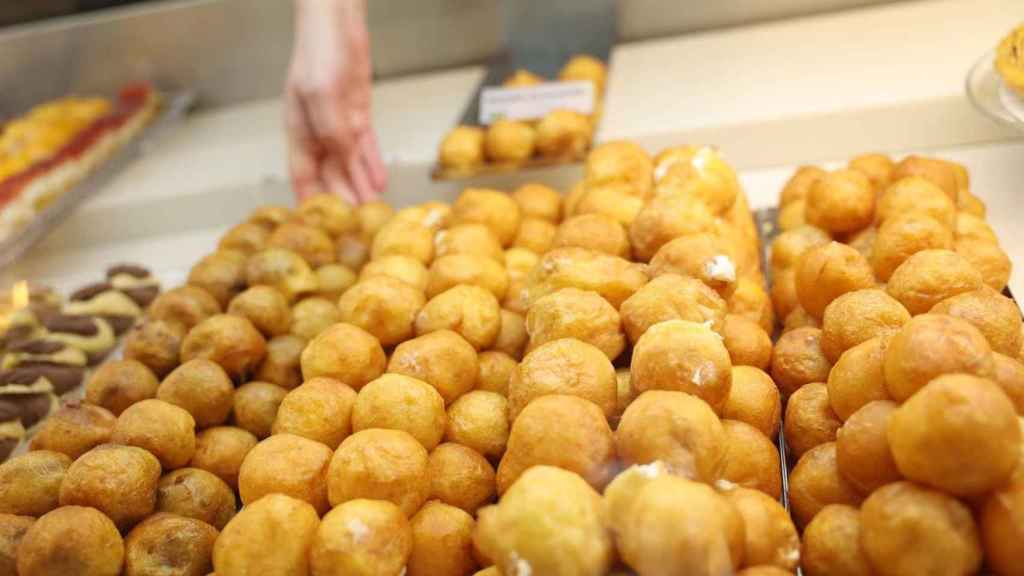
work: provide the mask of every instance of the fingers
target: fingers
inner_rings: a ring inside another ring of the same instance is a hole
[[[319,175],[319,169],[318,165],[321,154],[312,133],[302,100],[293,91],[286,91],[285,122],[288,134],[289,148],[289,171],[293,190],[300,201],[322,190]]]
[[[359,200],[353,189],[349,184],[349,180],[345,168],[339,163],[333,159],[325,162],[323,166],[323,179],[326,188],[325,192],[335,194],[342,197],[351,204],[355,205],[359,203]]]
[[[366,132],[360,137],[358,145],[372,187],[378,196],[386,190],[387,186],[387,174],[385,166],[381,156],[380,150],[375,132],[371,129]]]
[[[351,185],[357,197],[359,203],[367,202],[377,197],[377,192],[371,183],[362,153],[358,148],[353,150],[348,159],[346,169]]]

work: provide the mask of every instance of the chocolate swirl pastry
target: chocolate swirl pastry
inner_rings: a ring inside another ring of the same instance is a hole
[[[134,301],[142,308],[146,308],[156,297],[160,291],[160,286],[158,280],[152,276],[148,269],[138,265],[130,264],[119,264],[108,269],[106,274],[107,280],[113,288],[123,293]]]
[[[44,326],[48,332],[47,339],[61,342],[79,349],[85,353],[90,365],[100,362],[112,350],[116,343],[113,329],[108,322],[99,317],[58,314],[43,319]]]
[[[89,285],[78,290],[70,295],[70,302],[64,307],[64,313],[69,315],[84,316],[97,316],[107,321],[113,329],[116,335],[121,335],[132,327],[143,312],[138,304],[131,298],[122,292],[115,289],[110,282]]]
[[[62,395],[80,386],[84,379],[86,370],[85,366],[74,366],[55,364],[43,362],[23,362],[16,367],[0,371],[0,391],[6,390],[21,389],[27,391],[51,391],[58,395]]]
[[[0,422],[0,462],[4,461],[8,458],[18,445],[25,435],[25,430],[19,419],[15,418],[7,421]]]
[[[6,370],[30,363],[41,364],[52,364],[84,367],[87,363],[87,358],[84,352],[59,341],[40,339],[33,339],[15,343],[8,347],[0,364],[0,369]]]
[[[30,428],[56,410],[58,403],[56,396],[49,392],[24,392],[18,391],[8,392],[5,388],[0,388],[0,421],[8,421],[18,418],[25,429]]]

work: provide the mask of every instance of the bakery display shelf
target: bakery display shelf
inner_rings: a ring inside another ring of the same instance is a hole
[[[132,162],[147,152],[151,145],[160,135],[179,123],[195,102],[195,93],[189,90],[168,92],[159,92],[161,103],[152,120],[136,137],[130,139],[116,150],[92,172],[37,213],[25,227],[7,239],[0,242],[0,270],[14,262],[30,248],[45,237],[67,217],[76,206],[101,190]]]
[[[1000,77],[994,66],[995,56],[994,48],[985,54],[970,68],[965,81],[965,89],[968,97],[974,107],[991,119],[1001,124],[1013,127],[1024,132],[1024,99],[1012,92],[1005,84]]]

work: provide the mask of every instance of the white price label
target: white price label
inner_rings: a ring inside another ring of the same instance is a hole
[[[585,114],[592,114],[594,107],[594,89],[592,83],[584,81],[546,83],[532,86],[508,88],[504,87],[486,87],[481,91],[479,111],[480,124],[487,125],[500,118],[519,120],[531,120],[541,118],[549,112],[556,109],[569,109]]]

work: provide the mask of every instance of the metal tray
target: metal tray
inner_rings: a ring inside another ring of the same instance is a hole
[[[138,135],[122,145],[84,179],[62,194],[40,212],[22,229],[6,240],[0,242],[0,270],[14,262],[30,248],[42,239],[67,217],[73,209],[83,201],[101,190],[121,171],[137,158],[145,154],[152,142],[182,119],[195,101],[195,94],[189,90],[180,92],[160,93],[162,102],[153,119]]]

